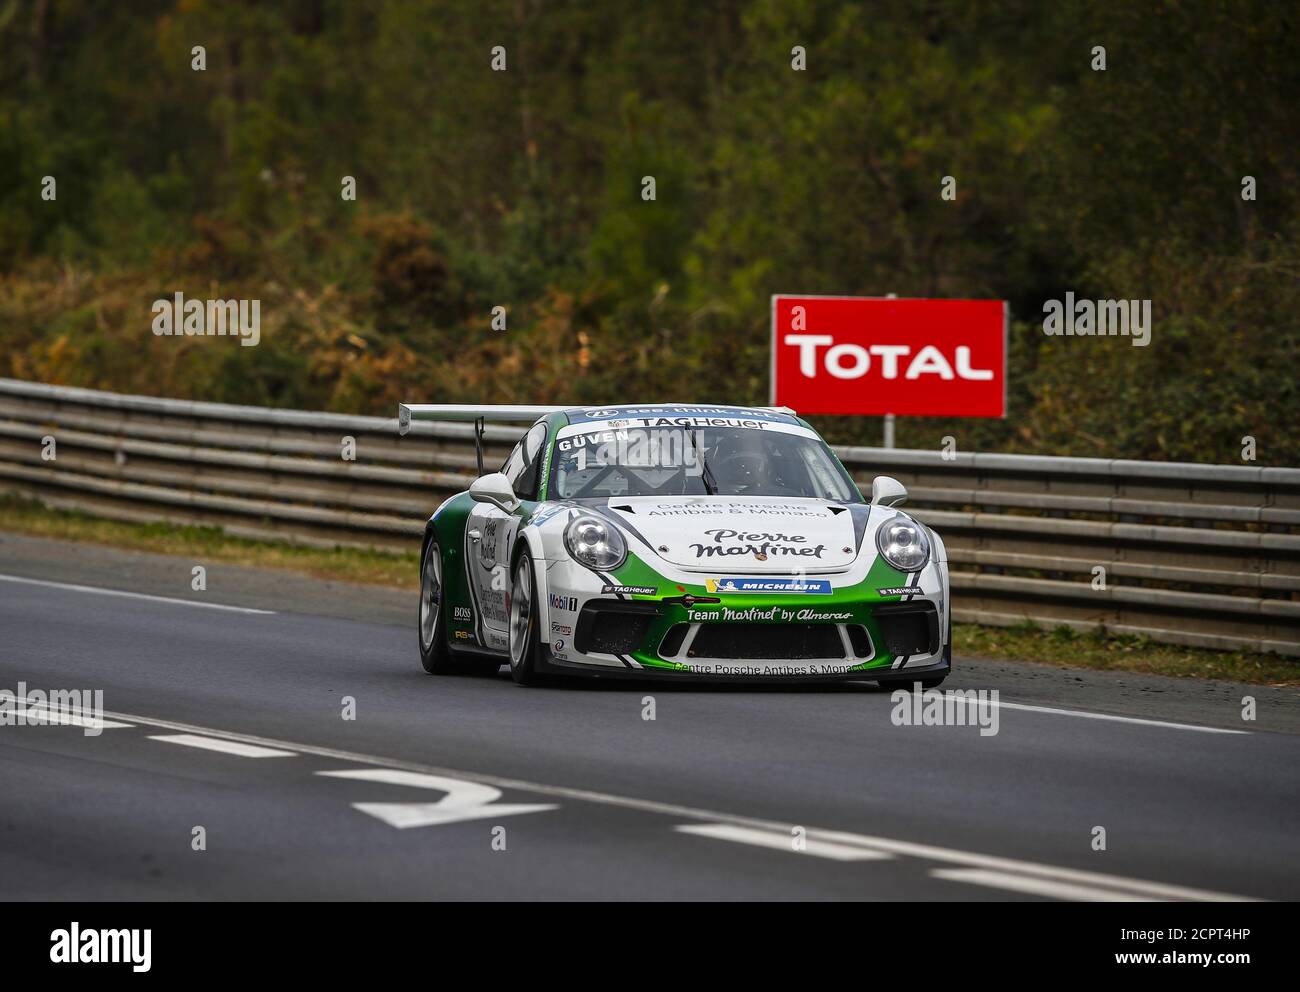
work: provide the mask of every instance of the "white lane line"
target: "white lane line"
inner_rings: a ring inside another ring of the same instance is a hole
[[[12,582],[105,595],[184,605],[196,607],[252,614],[272,615],[277,611],[243,607],[186,599],[145,594],[88,586],[0,574],[0,581]]]
[[[877,858],[907,856],[972,866],[960,869],[936,870],[930,873],[938,877],[989,884],[995,879],[1006,882],[1001,887],[1047,895],[1054,891],[1102,892],[1109,901],[1155,901],[1178,900],[1203,901],[1237,901],[1246,898],[1216,892],[1047,865],[853,833],[809,828],[805,833],[809,853],[815,845],[858,851]],[[788,828],[782,835],[770,830],[735,831],[728,835],[724,823],[701,826],[677,826],[678,831],[768,846],[775,849],[792,850]],[[1078,898],[1069,894],[1059,898]]]
[[[1005,709],[1060,715],[1141,725],[1219,734],[1241,734],[1250,735],[1250,731],[1139,718],[1087,711],[1082,711],[1012,702],[971,699],[955,694],[963,690],[953,690],[952,699],[965,705],[974,707],[995,706]]]
[[[271,748],[213,737],[191,734],[176,734],[172,735],[150,735],[150,739],[190,747],[211,750],[248,758],[264,758],[296,756],[296,752]]]
[[[673,830],[683,833],[746,844],[791,853],[805,854],[840,861],[889,860],[892,855],[860,847],[805,838],[802,849],[795,849],[793,833],[737,826],[725,823],[695,825],[677,825]]]
[[[421,763],[269,738],[126,713],[106,712],[106,716],[139,724],[297,752],[342,761],[467,780],[507,790],[514,790],[689,820],[723,823],[789,834],[794,824],[669,803],[442,767]],[[807,836],[818,840],[863,846],[888,854],[1005,871],[1124,890],[1152,896],[1197,901],[1258,901],[1251,897],[1121,877],[963,851],[938,846],[810,827]]]
[[[930,845],[835,831],[817,831],[817,837],[851,844],[855,843],[903,856],[909,856],[1064,883],[1098,887],[1130,893],[1147,900],[1225,901],[1257,901],[1253,898],[1206,890],[1129,878],[1091,871],[1065,868],[1011,858],[987,855]]]
[[[1090,886],[1060,882],[1003,872],[980,869],[934,869],[929,874],[933,877],[953,881],[974,884],[1024,894],[1038,895],[1061,900],[1093,902],[1136,902],[1165,901],[1143,896]]]

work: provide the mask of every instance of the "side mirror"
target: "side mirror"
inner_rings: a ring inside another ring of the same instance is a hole
[[[473,501],[490,503],[507,513],[511,513],[519,504],[510,483],[505,475],[499,472],[489,474],[476,479],[470,486],[469,492]]]
[[[905,502],[908,496],[906,488],[897,480],[888,476],[878,476],[873,480],[871,500],[871,504],[887,507],[898,506]]]

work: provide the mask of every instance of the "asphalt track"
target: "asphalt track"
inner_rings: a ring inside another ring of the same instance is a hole
[[[998,734],[983,737],[975,726],[896,726],[891,696],[870,684],[800,689],[598,685],[523,690],[506,675],[436,679],[418,669],[413,622],[415,595],[210,564],[206,592],[190,591],[190,561],[0,534],[0,690],[102,689],[108,725],[95,737],[72,725],[0,726],[0,899],[1175,899],[1300,898],[1300,691],[962,660],[945,688],[999,689]],[[1240,719],[1244,695],[1257,698],[1258,720]],[[343,719],[344,696],[355,699],[355,720]],[[195,827],[203,827],[206,850],[192,849]],[[1105,850],[1093,850],[1096,827],[1105,828]],[[650,696],[656,719],[642,719]]]

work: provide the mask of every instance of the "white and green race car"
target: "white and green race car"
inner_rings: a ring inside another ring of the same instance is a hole
[[[399,407],[400,431],[419,420],[527,421],[531,423],[498,472],[480,476],[467,490],[443,502],[427,522],[422,549],[419,648],[424,670],[440,674],[509,666],[515,681],[532,686],[552,675],[785,682],[851,679],[938,685],[951,668],[949,584],[944,543],[934,531],[898,508],[907,492],[894,478],[877,477],[868,502],[830,448],[808,424],[788,409],[668,404],[598,408],[480,407],[405,404]]]

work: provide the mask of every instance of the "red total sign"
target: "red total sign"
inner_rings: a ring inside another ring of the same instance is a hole
[[[1005,416],[1007,304],[999,300],[967,300],[773,296],[772,301],[772,404],[794,408],[799,414],[828,414],[998,417]]]

